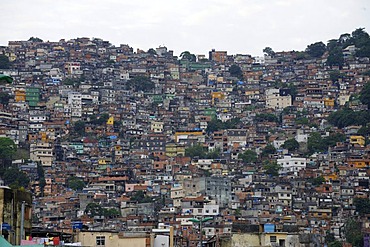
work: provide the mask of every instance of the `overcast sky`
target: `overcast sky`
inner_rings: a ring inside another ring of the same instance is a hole
[[[31,36],[38,37],[46,41],[58,41],[63,38],[68,39],[80,37],[99,38],[109,41],[114,45],[127,44],[133,47],[145,50],[165,46],[177,55],[186,50],[196,54],[207,54],[210,49],[227,50],[229,54],[243,54],[260,55],[265,47],[269,46],[275,51],[304,50],[308,45],[318,41],[326,43],[329,39],[337,38],[344,33],[350,33],[361,26],[366,32],[370,33],[370,0],[364,0],[184,0],[0,0],[0,6],[2,18],[0,25],[0,45],[7,45],[9,40],[28,40]]]

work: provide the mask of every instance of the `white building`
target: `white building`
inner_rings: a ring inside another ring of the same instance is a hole
[[[82,115],[82,94],[77,92],[69,92],[68,95],[68,102],[67,109],[68,107],[68,112],[72,118],[80,118]]]
[[[279,172],[279,174],[283,174],[292,173],[296,176],[297,176],[299,171],[306,168],[307,160],[306,158],[296,157],[288,156],[284,156],[284,158],[278,159],[277,160],[277,164],[281,166],[281,168]]]
[[[288,94],[287,95],[285,90],[272,88],[273,89],[267,89],[265,93],[266,99],[266,108],[280,109],[284,109],[284,108],[292,105],[292,99],[291,95]]]

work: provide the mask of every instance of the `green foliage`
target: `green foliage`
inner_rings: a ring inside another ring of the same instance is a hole
[[[104,207],[103,211],[104,209],[104,216],[108,217],[109,218],[115,218],[121,216],[121,214],[119,210],[115,208],[111,208],[105,209]]]
[[[43,167],[41,163],[42,162],[37,162],[37,171],[39,183],[40,191],[41,191],[41,195],[43,195],[44,189],[44,188],[46,184],[45,176]]]
[[[33,36],[29,38],[28,41],[35,42],[43,42],[43,40],[37,37],[33,37]]]
[[[76,191],[80,191],[84,188],[85,184],[83,180],[83,179],[75,177],[70,177],[67,182],[69,188],[70,188]]]
[[[312,185],[317,186],[321,185],[322,184],[326,181],[324,177],[320,176],[319,177],[313,178],[309,180],[312,184]]]
[[[326,243],[330,243],[335,241],[335,237],[334,233],[332,233],[328,231],[326,232],[325,241]]]
[[[0,159],[4,161],[5,160],[10,160],[16,152],[17,151],[17,147],[13,140],[7,137],[0,137]]]
[[[307,146],[308,146],[309,154],[312,154],[316,152],[323,152],[327,151],[329,147],[335,146],[337,142],[341,142],[345,141],[345,135],[340,133],[334,133],[330,135],[327,137],[322,138],[319,132],[314,132],[312,133],[311,133],[308,139]]]
[[[370,76],[370,70],[368,70],[366,71],[361,73],[361,74],[366,76]]]
[[[220,120],[215,118],[211,118],[213,119],[209,122],[208,122],[206,131],[209,133],[213,133],[212,132],[221,130],[226,129],[233,129],[238,127],[236,126],[240,124],[240,120],[239,118],[235,118],[225,121],[227,122],[223,122]]]
[[[263,49],[263,53],[264,53],[271,57],[274,57],[275,53],[271,47],[266,47]]]
[[[299,117],[301,118],[297,118],[295,121],[296,124],[299,125],[307,125],[311,122],[307,119],[309,118],[303,117]]]
[[[245,152],[239,154],[238,157],[240,159],[242,159],[243,163],[248,164],[252,163],[256,163],[257,161],[257,153],[254,151],[250,150],[246,150]]]
[[[297,141],[293,138],[291,139],[286,140],[282,146],[284,149],[288,149],[290,152],[293,151],[298,150],[300,146],[298,141]]]
[[[266,145],[262,151],[261,156],[263,157],[267,157],[268,155],[276,153],[276,148],[271,144],[267,144],[269,145]]]
[[[273,114],[269,113],[260,113],[262,114],[257,114],[255,117],[255,121],[258,122],[277,122],[278,124],[279,120],[278,117]]]
[[[81,81],[79,79],[75,78],[67,78],[63,80],[63,84],[65,85],[77,87],[81,84]]]
[[[344,63],[343,53],[342,48],[341,46],[338,46],[329,51],[329,55],[326,62],[328,66],[337,66],[342,67]]]
[[[263,167],[265,171],[265,173],[271,176],[277,176],[280,174],[278,173],[281,168],[279,164],[278,165],[276,161],[265,161]]]
[[[320,134],[321,133],[315,132],[313,133],[311,133],[308,139],[307,144],[308,149],[310,153],[321,152],[326,150],[326,147],[323,141],[323,139]]]
[[[146,52],[153,55],[157,55],[157,53],[155,49],[151,48]]]
[[[102,125],[106,123],[109,118],[109,114],[108,113],[104,113],[97,118],[96,115],[91,116],[91,118],[90,122],[93,124],[98,125]]]
[[[195,62],[196,60],[196,56],[188,51],[185,51],[180,54],[181,60],[186,60],[191,62]]]
[[[206,156],[207,159],[216,159],[220,158],[221,152],[220,148],[217,148],[207,153]]]
[[[193,158],[196,157],[202,158],[206,158],[206,152],[204,147],[202,146],[204,145],[197,144],[195,145],[194,145],[185,149],[185,156]]]
[[[136,192],[130,197],[131,201],[137,201],[139,203],[146,203],[153,202],[153,199],[145,194],[143,190],[142,192],[141,190]]]
[[[346,222],[344,228],[344,234],[347,242],[352,244],[352,246],[357,247],[362,247],[363,245],[363,234],[361,230],[361,223],[352,218],[349,218]]]
[[[99,216],[103,216],[104,215],[104,211],[102,207],[98,204],[94,203],[89,203],[86,207],[85,211],[84,212],[91,217]]]
[[[76,122],[75,122],[73,126],[74,130],[75,133],[81,136],[83,136],[85,133],[85,122],[80,120]]]
[[[368,198],[354,198],[354,204],[356,208],[356,211],[359,212],[360,215],[363,216],[366,214],[370,214],[370,199]]]
[[[86,207],[85,211],[84,212],[91,217],[100,216],[102,216],[110,218],[114,218],[120,216],[121,214],[119,210],[115,208],[104,208],[100,205],[96,203],[89,203]]]
[[[343,245],[341,242],[336,240],[337,241],[330,242],[328,243],[328,247],[342,247]]]
[[[10,167],[6,169],[4,173],[3,178],[5,184],[12,188],[27,188],[29,184],[29,179],[27,175],[16,167]]]
[[[11,64],[8,57],[6,55],[0,54],[0,69],[9,69]]]
[[[298,51],[294,53],[295,55],[295,59],[298,60],[308,59],[309,57],[309,55],[305,52],[301,51],[301,52]]]
[[[147,92],[153,89],[154,89],[155,85],[154,82],[152,82],[150,78],[145,76],[135,76],[127,82],[127,88],[136,91],[134,92],[142,91]]]
[[[365,125],[367,126],[362,126],[357,132],[358,135],[365,136],[369,136],[370,134],[370,124]]]
[[[366,125],[370,120],[370,112],[368,111],[356,111],[356,112],[349,108],[345,108],[331,113],[327,119],[329,123],[339,128],[343,128],[352,125]]]
[[[241,80],[243,80],[243,73],[241,69],[238,65],[233,64],[233,65],[230,66],[229,71],[231,76],[236,77]]]
[[[369,82],[365,84],[360,93],[359,100],[360,98],[361,103],[362,103],[368,106],[369,110],[370,108],[370,82]]]
[[[214,149],[213,151],[207,152],[206,153],[206,149],[203,145],[199,144],[196,144],[185,149],[185,156],[190,157],[192,158],[197,157],[201,159],[215,159],[220,158],[221,152],[222,151],[218,148]]]
[[[329,73],[330,79],[332,82],[339,82],[337,81],[341,78],[342,79],[344,78],[344,74],[339,71],[340,70],[335,70],[333,71],[332,71]]]
[[[0,92],[0,104],[6,105],[10,102],[9,101],[12,97],[12,96],[5,92]]]
[[[309,45],[308,45],[306,49],[306,53],[310,55],[310,56],[315,58],[319,58],[325,53],[326,49],[326,45],[322,42],[316,42],[316,43]]]

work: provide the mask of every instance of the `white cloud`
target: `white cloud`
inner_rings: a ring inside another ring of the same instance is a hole
[[[240,53],[261,54],[264,47],[271,46],[275,51],[284,50],[304,50],[306,46],[314,42],[321,41],[325,42],[332,38],[338,38],[341,33],[349,33],[360,27],[369,28],[370,18],[370,2],[366,0],[358,0],[350,2],[342,0],[266,0],[262,1],[258,0],[155,0],[109,0],[105,1],[97,0],[82,0],[78,1],[70,0],[57,1],[49,0],[20,0],[14,1],[6,0],[0,2],[0,7],[4,10],[2,14],[0,45],[6,45],[9,40],[25,40],[32,36],[37,36],[45,40],[58,40],[62,38],[91,37],[98,37],[111,41],[114,45],[126,44],[143,49],[164,45],[173,50],[178,54],[185,50],[205,54],[211,49],[227,50],[231,54]]]

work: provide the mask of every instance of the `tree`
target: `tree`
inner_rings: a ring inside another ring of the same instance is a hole
[[[363,28],[359,28],[352,32],[352,40],[354,45],[359,48],[363,47],[367,45],[369,40],[369,34],[363,30],[365,29]]]
[[[74,123],[74,129],[75,133],[79,134],[80,135],[84,135],[85,133],[85,122],[80,120]]]
[[[141,190],[136,192],[131,196],[130,200],[133,201],[137,201],[139,203],[146,203],[153,202],[153,199],[145,194],[144,191]]]
[[[221,152],[220,148],[217,148],[207,153],[206,156],[207,159],[216,159],[220,158]]]
[[[277,176],[279,175],[279,171],[281,168],[279,164],[278,165],[276,161],[267,161],[269,160],[265,161],[263,167],[265,171],[265,173],[271,176]]]
[[[260,113],[262,114],[257,114],[255,117],[255,121],[258,122],[279,122],[279,121],[278,117],[273,114],[269,113]]]
[[[146,52],[153,55],[157,55],[157,53],[155,49],[151,48]]]
[[[361,229],[361,223],[352,218],[349,218],[346,222],[344,228],[344,234],[347,242],[352,244],[352,246],[361,247],[363,246],[363,235]]]
[[[361,103],[362,103],[368,106],[369,110],[370,108],[370,82],[369,82],[365,84],[360,93],[359,100],[360,98]]]
[[[262,151],[261,155],[262,157],[266,157],[271,154],[274,154],[276,152],[276,148],[271,144],[267,144],[269,145],[266,145]]]
[[[6,55],[0,54],[0,69],[9,69],[11,64],[8,57]]]
[[[127,86],[128,88],[137,92],[139,91],[143,91],[146,92],[151,90],[154,89],[155,85],[154,82],[152,82],[150,78],[145,76],[135,76],[127,82]]]
[[[310,56],[315,58],[319,58],[325,53],[326,49],[326,47],[324,43],[322,42],[317,42],[307,46],[306,51],[306,53],[310,55]]]
[[[342,73],[338,70],[334,70],[334,71],[329,72],[329,75],[332,82],[339,82],[337,81],[341,78],[344,78],[344,74]]]
[[[264,53],[271,57],[274,57],[275,53],[271,47],[265,47],[263,50]]]
[[[356,208],[356,211],[362,216],[367,215],[365,214],[370,214],[370,199],[368,198],[354,198],[354,204]]]
[[[42,166],[41,162],[37,162],[37,171],[39,183],[40,190],[41,192],[41,196],[43,196],[44,192],[44,190],[46,183],[44,172],[43,166]]]
[[[115,208],[112,208],[106,209],[104,207],[103,212],[104,216],[108,217],[109,218],[115,218],[121,215],[120,211]]]
[[[342,49],[340,46],[338,46],[329,51],[329,55],[326,62],[328,66],[337,66],[342,67],[344,62],[343,54]]]
[[[86,207],[85,211],[84,212],[91,217],[99,216],[103,216],[104,215],[104,211],[102,207],[98,204],[94,203],[89,203]]]
[[[196,56],[188,51],[185,51],[180,54],[181,60],[186,60],[191,62],[195,62],[196,60]]]
[[[243,80],[243,73],[240,67],[234,64],[230,66],[229,71],[231,76],[236,77],[240,80]]]
[[[206,153],[203,146],[199,144],[195,144],[197,145],[194,145],[185,149],[185,156],[193,158],[195,157],[204,158],[206,157]]]
[[[325,150],[325,142],[324,144],[323,139],[320,134],[321,133],[316,132],[312,132],[314,133],[311,133],[308,139],[307,144],[308,149],[311,154],[316,152],[320,152]]]
[[[9,138],[5,137],[0,137],[0,161],[2,161],[2,165],[4,166],[4,164],[12,160],[13,155],[16,153],[17,149],[17,147],[13,140]]]
[[[299,142],[293,138],[291,139],[286,140],[282,146],[284,149],[288,149],[290,152],[293,151],[298,150],[300,145],[299,146]]]
[[[345,108],[332,113],[327,117],[328,122],[340,128],[346,127],[352,125],[363,125],[363,126],[370,122],[370,112],[368,111],[353,111],[353,110],[349,108]]]
[[[251,150],[246,150],[246,151],[238,155],[238,158],[241,159],[242,159],[243,163],[248,164],[257,162],[257,153],[255,151]]]
[[[336,241],[330,242],[328,243],[328,247],[342,247],[343,245],[340,241],[334,240]]]
[[[347,33],[343,34],[341,34],[338,40],[339,43],[344,47],[348,46],[350,44],[351,40],[351,35]]]
[[[8,93],[4,92],[0,92],[0,104],[6,105],[8,104],[10,99],[12,98]]]
[[[27,175],[22,171],[21,171],[16,167],[10,167],[6,169],[4,173],[3,178],[5,184],[12,188],[27,188],[29,184],[29,179]]]
[[[43,42],[43,40],[37,37],[33,37],[33,36],[29,38],[28,41],[35,42]]]
[[[216,118],[212,118],[207,124],[206,132],[211,133],[212,133],[221,129],[222,129],[223,125],[222,121]]]
[[[322,184],[326,181],[324,177],[320,176],[318,177],[316,177],[312,179],[310,179],[310,183],[311,182],[313,186],[318,186]]]
[[[80,191],[84,188],[85,184],[83,180],[80,178],[74,177],[70,177],[68,180],[68,187],[76,191]]]

